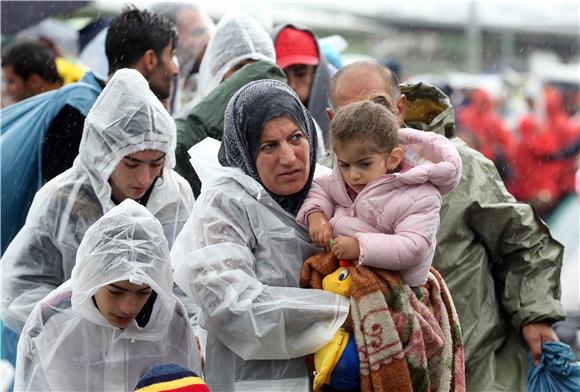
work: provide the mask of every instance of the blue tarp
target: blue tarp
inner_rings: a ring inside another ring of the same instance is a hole
[[[533,365],[530,354],[528,364],[528,381],[527,392],[576,392],[580,391],[580,363],[575,361],[574,355],[568,345],[560,342],[547,342],[542,344],[542,356],[540,362],[537,366]]]
[[[65,105],[71,105],[86,117],[102,88],[92,73],[88,72],[80,82],[67,85],[57,90],[50,91],[30,98],[10,106],[0,111],[1,124],[0,137],[1,215],[1,253],[3,254],[10,242],[24,224],[29,209],[35,194],[43,184],[41,155],[44,136],[52,120]]]

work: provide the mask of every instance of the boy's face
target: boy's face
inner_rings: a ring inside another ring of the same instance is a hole
[[[306,106],[308,105],[309,97],[316,67],[315,65],[296,64],[287,67],[283,70],[287,77],[289,86],[295,91],[302,103]]]
[[[161,55],[157,57],[158,60],[157,65],[149,77],[149,85],[151,89],[160,100],[168,98],[171,93],[171,87],[173,79],[179,74],[179,68],[175,60],[174,51],[171,44],[169,44],[162,50]]]
[[[160,173],[163,167],[165,158],[165,153],[157,150],[145,150],[139,152],[133,153],[126,156],[118,163],[110,178],[111,192],[113,198],[118,204],[127,198],[138,200],[146,193]]]
[[[16,102],[23,100],[35,94],[28,85],[26,80],[16,73],[11,65],[7,65],[2,67],[3,78],[6,85],[5,89],[8,96],[9,96]]]
[[[128,281],[119,281],[100,288],[94,296],[95,301],[98,309],[108,322],[114,326],[122,329],[127,327],[135,318],[139,313],[149,298],[152,292],[151,287],[146,284],[138,285],[132,283]]]

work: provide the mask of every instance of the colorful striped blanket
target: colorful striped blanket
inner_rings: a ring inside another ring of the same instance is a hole
[[[448,391],[465,392],[464,356],[460,325],[450,294],[440,274],[432,267],[427,283],[423,286],[411,288],[405,284],[398,273],[364,266],[350,266],[349,271],[352,279],[351,312],[353,327],[360,362],[361,392],[389,391],[412,392]],[[310,257],[304,264],[300,280],[303,287],[322,288],[321,282],[323,277],[338,268],[338,261],[330,253]]]

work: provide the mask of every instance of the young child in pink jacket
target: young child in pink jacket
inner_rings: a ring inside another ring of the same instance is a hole
[[[308,195],[297,216],[297,222],[308,229],[312,241],[321,247],[330,248],[337,258],[354,260],[358,264],[400,272],[406,284],[418,287],[426,282],[434,254],[442,196],[456,188],[461,176],[461,159],[455,147],[443,136],[434,133],[404,128],[400,129],[395,115],[388,110],[390,102],[386,96],[378,95],[367,101],[352,103],[339,111],[330,123],[330,144],[335,154],[335,162],[332,174],[315,179]]]

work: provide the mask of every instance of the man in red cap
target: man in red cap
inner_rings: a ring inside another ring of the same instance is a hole
[[[316,67],[319,63],[319,54],[317,44],[313,35],[308,32],[296,29],[292,26],[285,26],[279,33],[276,38],[275,47],[277,58],[277,65],[284,70],[287,76],[290,87],[296,92],[303,104],[308,105],[310,91]]]
[[[277,65],[282,68],[287,77],[289,85],[296,93],[304,105],[308,108],[322,132],[326,146],[329,120],[326,115],[326,109],[329,105],[327,95],[330,78],[336,70],[330,67],[320,49],[316,38],[313,32],[306,28],[301,28],[288,24],[277,27],[273,34]]]

